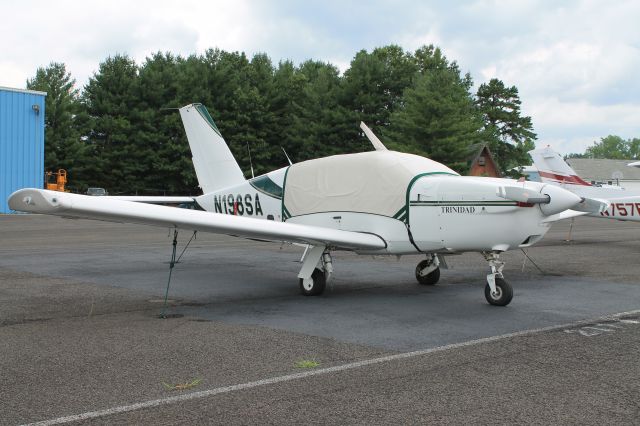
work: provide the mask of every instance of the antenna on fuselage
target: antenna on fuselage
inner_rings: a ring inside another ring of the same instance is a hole
[[[383,151],[388,149],[384,146],[384,145],[377,137],[369,128],[364,122],[360,122],[360,127],[374,147],[375,151]]]
[[[292,165],[292,162],[288,155],[283,147],[281,147],[281,148],[289,163],[289,165]]]
[[[251,171],[252,177],[252,178],[256,177],[254,175],[254,169],[253,169],[251,153],[249,143],[247,140],[246,144],[248,152],[250,164]]]

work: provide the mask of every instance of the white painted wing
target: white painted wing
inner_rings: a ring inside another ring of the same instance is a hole
[[[181,196],[105,196],[101,198],[107,199],[127,201],[143,203],[156,204],[170,204],[191,203],[195,203],[195,197]]]
[[[320,244],[347,249],[382,249],[386,247],[385,241],[376,235],[311,226],[278,222],[200,211],[137,203],[133,202],[52,191],[40,189],[23,189],[13,193],[9,198],[8,202],[11,209],[18,211],[111,221],[152,225],[224,234],[242,237],[302,243],[316,245]]]

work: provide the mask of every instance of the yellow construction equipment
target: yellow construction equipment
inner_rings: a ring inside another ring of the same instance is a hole
[[[70,192],[67,190],[65,190],[65,185],[67,182],[67,173],[65,169],[60,169],[56,172],[48,171],[45,174],[45,181],[46,189],[51,190],[63,192]]]

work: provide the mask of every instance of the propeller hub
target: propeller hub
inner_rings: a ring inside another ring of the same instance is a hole
[[[555,185],[547,184],[540,191],[540,193],[549,196],[549,202],[544,204],[540,204],[539,207],[544,214],[548,216],[562,212],[575,206],[581,202],[582,198],[571,192]]]

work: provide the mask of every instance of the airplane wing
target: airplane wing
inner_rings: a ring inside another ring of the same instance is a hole
[[[339,230],[327,228],[226,215],[215,213],[131,202],[121,200],[29,188],[16,191],[9,198],[8,202],[11,209],[18,211],[56,215],[66,217],[88,218],[109,221],[152,225],[198,231],[225,234],[241,237],[331,246],[350,250],[361,249],[384,249],[387,245],[381,237],[373,234]]]

